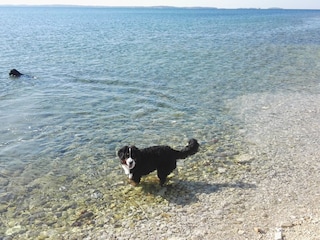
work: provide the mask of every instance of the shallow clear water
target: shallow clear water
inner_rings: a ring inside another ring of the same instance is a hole
[[[236,149],[235,142],[241,123],[229,113],[226,101],[250,93],[268,92],[307,91],[311,94],[318,93],[320,70],[320,11],[252,10],[173,9],[131,8],[18,8],[0,7],[0,50],[1,54],[0,65],[0,168],[2,202],[11,201],[14,206],[24,190],[28,192],[27,196],[39,197],[33,183],[39,179],[45,183],[49,177],[53,185],[40,187],[52,191],[64,185],[73,184],[75,189],[79,182],[92,180],[110,183],[123,179],[123,174],[116,157],[116,152],[123,144],[135,144],[139,147],[162,144],[167,144],[177,148],[184,146],[191,137],[197,138],[202,146],[202,159],[211,150],[217,138],[224,149]],[[8,73],[13,67],[30,76],[17,79],[8,78]]]

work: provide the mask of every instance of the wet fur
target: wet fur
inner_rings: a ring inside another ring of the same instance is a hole
[[[194,154],[198,151],[199,145],[196,139],[190,139],[187,146],[181,150],[176,150],[166,145],[162,146],[154,146],[142,149],[138,149],[137,147],[133,146],[125,146],[118,151],[118,156],[123,167],[126,168],[126,161],[129,157],[129,148],[131,148],[131,157],[135,162],[134,168],[125,170],[127,174],[132,181],[137,184],[140,182],[142,176],[146,175],[156,170],[157,170],[157,174],[160,180],[160,185],[164,184],[168,175],[176,168],[176,163],[177,159],[183,159]]]
[[[21,73],[17,70],[16,69],[12,69],[9,73],[9,76],[14,78],[18,78],[22,76],[24,74]]]

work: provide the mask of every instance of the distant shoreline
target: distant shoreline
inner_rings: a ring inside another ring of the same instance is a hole
[[[291,8],[293,9],[287,8],[274,7],[266,8],[226,8],[210,7],[206,7],[196,6],[192,7],[164,6],[109,6],[79,5],[75,5],[53,4],[49,4],[47,5],[43,4],[39,5],[25,4],[0,4],[0,7],[37,7],[41,8],[42,7],[63,8],[109,8],[124,9],[128,8],[135,9],[140,9],[138,8],[145,9],[183,9],[198,10],[196,9],[202,10],[200,9],[207,10],[260,10],[264,11],[269,10],[278,10],[291,11],[302,10],[319,11],[320,9],[303,9]]]
[[[166,6],[101,6],[81,5],[73,5],[53,4],[46,5],[44,4],[39,5],[23,4],[0,4],[0,7],[47,7],[64,8],[68,8],[72,7],[79,8],[127,8],[134,8],[132,9],[139,8],[143,8],[143,9],[147,8],[162,9],[195,9],[222,10],[320,10],[318,9],[288,9],[275,7],[265,8],[227,8],[207,7],[196,6],[192,7],[186,7]]]

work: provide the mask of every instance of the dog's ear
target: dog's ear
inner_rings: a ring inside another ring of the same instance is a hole
[[[125,159],[125,154],[128,148],[128,146],[125,146],[123,147],[119,150],[117,154],[118,156],[121,160]]]
[[[135,146],[130,146],[131,150],[131,157],[136,160],[140,158],[140,150]]]

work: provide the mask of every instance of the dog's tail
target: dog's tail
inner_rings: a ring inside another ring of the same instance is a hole
[[[198,152],[199,146],[199,145],[196,139],[191,139],[188,141],[188,145],[180,151],[179,151],[178,155],[178,159],[184,159],[189,156],[193,155]]]

